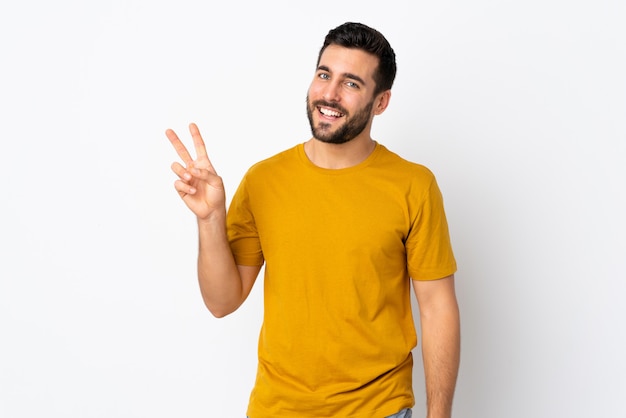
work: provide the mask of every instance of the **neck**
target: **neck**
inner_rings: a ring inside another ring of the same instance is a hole
[[[342,144],[332,144],[323,142],[314,138],[312,138],[304,144],[304,149],[307,156],[312,163],[319,167],[329,169],[337,169],[348,168],[357,165],[365,160],[375,149],[376,143],[372,138],[357,138]]]

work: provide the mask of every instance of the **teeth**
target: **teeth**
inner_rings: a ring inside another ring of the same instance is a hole
[[[342,115],[342,113],[325,108],[320,108],[320,112],[325,115],[327,116],[336,117],[341,117]]]

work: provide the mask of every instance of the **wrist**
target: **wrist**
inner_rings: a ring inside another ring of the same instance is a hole
[[[197,221],[199,225],[220,224],[225,224],[226,218],[226,208],[216,209],[210,211],[204,216],[197,216]]]
[[[226,230],[226,214],[221,211],[215,211],[210,213],[205,217],[197,217],[197,222],[199,230],[204,231],[209,231]]]

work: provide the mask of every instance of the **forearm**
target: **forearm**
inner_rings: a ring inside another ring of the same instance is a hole
[[[217,216],[212,220],[198,220],[199,245],[198,260],[198,277],[201,293],[205,304],[214,316],[219,317],[225,316],[238,308],[245,299],[241,277],[228,242],[224,216]]]
[[[450,418],[460,359],[460,324],[458,307],[455,301],[444,309],[435,309],[421,313],[422,339],[422,351],[426,383],[428,413],[426,418]]]

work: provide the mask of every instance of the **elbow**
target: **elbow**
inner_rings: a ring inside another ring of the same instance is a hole
[[[218,319],[223,318],[227,316],[236,310],[239,306],[234,306],[221,305],[223,304],[217,305],[209,302],[205,300],[205,305],[213,317],[218,318]]]
[[[218,319],[223,318],[230,314],[230,312],[217,310],[213,310],[209,309],[210,312],[213,316],[214,317]]]
[[[206,304],[206,306],[209,311],[212,315],[214,317],[219,319],[225,317],[234,311],[235,310],[226,309],[223,307],[213,307]]]

